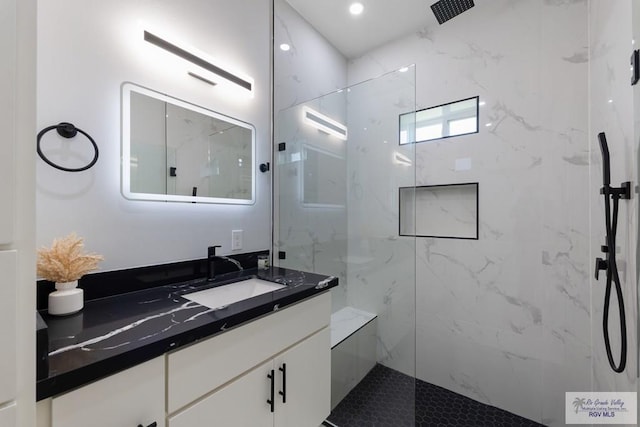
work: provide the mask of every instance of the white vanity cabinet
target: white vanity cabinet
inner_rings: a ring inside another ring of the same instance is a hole
[[[191,427],[203,422],[232,427],[317,427],[330,413],[330,339],[328,326],[330,317],[330,295],[326,293],[185,349],[179,350],[168,356],[168,427]]]
[[[325,292],[222,333],[56,397],[38,405],[38,426],[47,427],[156,427],[193,427],[204,425],[232,427],[318,427],[330,413],[330,331],[331,300],[329,292]]]
[[[326,327],[280,355],[252,369],[191,406],[169,418],[168,427],[190,427],[199,425],[205,420],[215,425],[234,427],[317,427],[329,415],[330,405],[330,353],[327,349],[330,344],[329,328]]]
[[[162,356],[59,396],[52,399],[51,406],[51,427],[127,427],[150,426],[155,422],[157,427],[165,427],[165,421],[164,401],[165,395],[165,371],[164,356]]]

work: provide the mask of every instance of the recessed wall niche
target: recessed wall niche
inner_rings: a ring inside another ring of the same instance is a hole
[[[399,187],[399,235],[404,236],[428,237],[478,240],[479,208],[478,183],[460,183],[454,184],[409,187]]]

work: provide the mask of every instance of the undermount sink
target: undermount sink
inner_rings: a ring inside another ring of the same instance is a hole
[[[221,286],[211,288],[182,295],[182,297],[199,304],[214,309],[219,309],[231,304],[286,287],[287,286],[276,283],[256,278],[250,278],[244,280]]]

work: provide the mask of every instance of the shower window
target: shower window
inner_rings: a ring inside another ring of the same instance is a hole
[[[478,114],[479,96],[450,103],[400,115],[400,130],[399,141],[401,145],[417,142],[424,142],[474,133],[478,133]]]

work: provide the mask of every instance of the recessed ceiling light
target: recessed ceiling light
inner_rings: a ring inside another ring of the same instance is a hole
[[[358,2],[357,2],[350,4],[349,10],[352,15],[359,15],[363,12],[364,8],[363,4]]]
[[[290,50],[290,45],[286,43],[283,43],[279,46],[282,51],[286,51],[285,52]]]
[[[397,71],[402,72],[403,72],[403,73],[408,71],[409,68],[408,67],[404,67],[402,68],[401,68]]]

